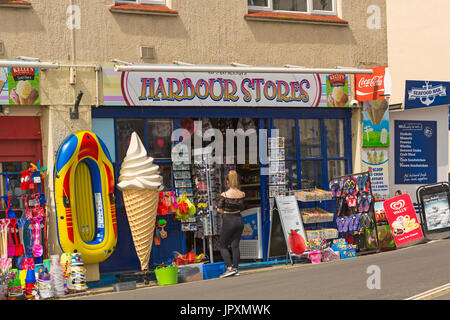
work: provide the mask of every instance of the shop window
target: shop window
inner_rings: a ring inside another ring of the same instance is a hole
[[[279,130],[278,135],[285,138],[285,146],[286,158],[287,160],[296,158],[296,132],[295,119],[274,119],[274,127]]]
[[[322,181],[322,161],[318,160],[317,161],[313,160],[306,161],[301,161],[301,189],[308,189],[316,187],[319,188],[323,188]]]
[[[321,137],[320,120],[316,119],[301,119],[297,122],[299,123],[300,143],[300,154],[301,158],[317,158],[321,157]]]
[[[284,12],[288,12],[308,14],[321,15],[336,15],[336,0],[248,0],[248,4],[249,10],[254,11],[263,11]]]
[[[172,120],[152,119],[148,121],[148,146],[149,154],[155,159],[171,159],[171,137],[173,129]]]
[[[345,153],[344,142],[344,121],[341,119],[325,119],[324,121],[326,129],[327,135],[327,154],[329,158],[344,157]]]
[[[345,164],[345,160],[329,160],[328,163],[328,176],[330,179],[334,177],[338,177],[346,175]]]
[[[131,139],[131,135],[135,130],[143,143],[144,143],[145,139],[145,120],[137,119],[117,119],[117,141],[118,161],[122,162],[126,155],[127,150]]]

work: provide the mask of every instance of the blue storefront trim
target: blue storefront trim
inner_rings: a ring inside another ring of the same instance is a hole
[[[320,119],[321,133],[322,157],[310,160],[321,160],[322,178],[322,188],[328,188],[328,160],[345,160],[345,167],[346,173],[351,173],[352,169],[351,120],[351,109],[345,108],[325,108],[261,107],[124,107],[112,107],[102,106],[92,108],[92,118],[112,118],[114,122],[115,149],[116,160],[114,164],[116,181],[120,170],[118,150],[117,119],[133,119],[160,118],[173,119],[174,129],[180,128],[180,118],[248,118],[259,119],[259,128],[265,128],[266,119],[269,128],[273,128],[273,119]],[[104,273],[134,269],[139,269],[139,264],[135,253],[130,231],[127,228],[126,215],[123,208],[118,207],[118,217],[119,239],[124,247],[120,253],[116,252],[106,261],[100,264],[100,271]],[[326,141],[324,119],[344,119],[345,145],[345,156],[341,158],[327,158]],[[183,253],[185,246],[185,235],[177,226],[173,224],[172,235],[176,235],[165,248],[153,246],[152,252],[151,265],[157,264],[172,258],[174,249]],[[268,194],[268,184],[267,177],[262,175],[260,184],[262,223],[263,260],[268,261],[268,247],[270,232],[270,212]],[[301,162],[309,159],[301,158],[300,149],[300,143],[296,143],[296,158],[291,160],[297,161],[297,168],[301,169]],[[298,122],[296,120],[296,140],[300,141]],[[148,126],[145,126],[145,145],[148,145]],[[297,180],[297,188],[301,188],[301,179]],[[157,164],[171,164],[169,162],[159,163]],[[119,193],[116,189],[116,200]],[[118,269],[115,264],[122,265]],[[129,262],[124,266],[123,261]],[[118,250],[120,245],[118,240]],[[164,250],[169,251],[164,254]]]

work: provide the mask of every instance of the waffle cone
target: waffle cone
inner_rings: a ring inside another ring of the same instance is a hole
[[[123,197],[128,220],[137,254],[141,264],[141,271],[147,270],[151,252],[156,219],[159,194],[158,190],[123,190]]]

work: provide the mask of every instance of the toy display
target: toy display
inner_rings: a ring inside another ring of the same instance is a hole
[[[63,252],[81,252],[86,263],[98,263],[107,259],[113,252],[117,242],[117,236],[116,213],[114,195],[114,171],[109,153],[103,141],[96,135],[89,131],[77,131],[65,139],[61,144],[56,155],[54,170],[54,190],[58,236],[59,243]]]

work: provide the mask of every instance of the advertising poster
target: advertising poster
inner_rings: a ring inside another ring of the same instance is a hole
[[[411,81],[407,80],[405,87],[405,103],[404,105],[405,109],[409,109],[430,107],[435,106],[446,105],[450,104],[450,95],[449,97],[450,82],[421,81]]]
[[[385,201],[384,201],[383,205],[387,219],[388,219],[397,247],[404,245],[410,242],[419,240],[423,238],[423,233],[417,218],[415,210],[409,194],[404,194]]]
[[[363,102],[363,147],[389,147],[389,102],[385,99],[381,100],[377,100],[367,101]]]
[[[282,226],[285,239],[290,252],[293,253],[298,252],[296,253],[300,254],[304,252],[306,248],[306,236],[297,201],[295,196],[276,196],[276,204]]]
[[[241,240],[258,240],[258,212],[255,212],[255,213],[244,216],[243,217],[244,229],[241,238]]]
[[[355,97],[357,101],[363,101],[380,100],[385,99],[390,92],[390,83],[389,70],[386,65],[381,67],[372,68],[368,68],[374,72],[371,74],[361,74],[355,75]]]
[[[12,68],[0,68],[0,105],[40,105],[39,82],[39,71],[35,68],[22,68],[14,67]]]
[[[432,231],[448,228],[450,227],[450,211],[447,192],[441,192],[441,193],[426,195],[423,196],[423,201],[425,217],[426,222],[427,230]]]
[[[437,121],[411,121],[395,120],[395,184],[429,184],[437,182]]]
[[[327,86],[327,107],[349,107],[349,84],[348,77],[344,74],[331,74],[327,76],[326,82]]]
[[[389,199],[389,154],[388,150],[376,149],[363,149],[362,154],[362,171],[369,171],[371,182],[372,191],[374,198],[378,200],[383,199]]]

